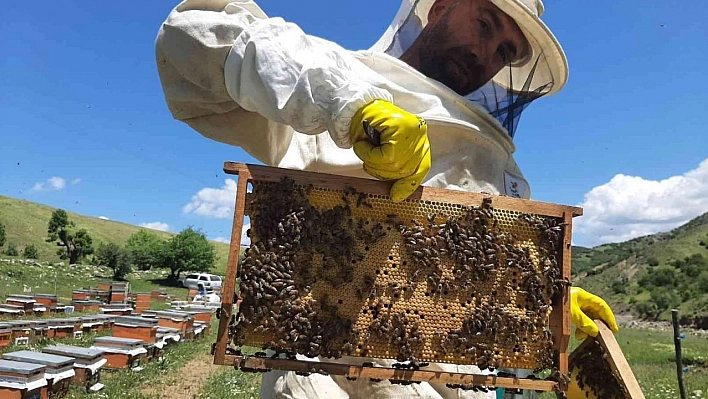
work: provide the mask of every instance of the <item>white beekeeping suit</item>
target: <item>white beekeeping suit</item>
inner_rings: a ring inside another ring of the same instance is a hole
[[[516,21],[533,50],[526,59],[503,69],[485,86],[465,97],[414,69],[398,58],[411,44],[427,23],[427,14],[435,0],[404,0],[395,18],[380,40],[367,51],[351,51],[324,39],[308,35],[297,26],[280,18],[268,17],[253,0],[184,0],[172,11],[160,29],[156,44],[157,65],[167,104],[173,116],[208,138],[240,147],[266,165],[370,178],[362,169],[362,161],[354,154],[348,132],[351,118],[360,108],[375,99],[383,99],[427,121],[433,165],[423,185],[530,198],[530,188],[512,155],[515,149],[512,139],[520,111],[533,99],[559,91],[567,80],[567,65],[562,50],[550,32],[538,17],[544,11],[540,0],[488,0]],[[313,374],[306,378],[289,372],[271,372],[264,376],[260,397],[309,398],[494,398],[496,394],[458,390],[435,384],[392,385],[388,382],[348,381],[344,377]],[[432,364],[426,369],[479,373],[478,367]],[[342,360],[362,362],[361,358]]]

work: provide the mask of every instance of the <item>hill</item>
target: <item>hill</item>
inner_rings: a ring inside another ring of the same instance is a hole
[[[14,244],[19,250],[29,243],[37,247],[39,254],[39,259],[48,261],[59,262],[61,258],[56,254],[57,246],[53,243],[44,242],[47,235],[47,226],[54,208],[41,204],[9,197],[0,196],[0,223],[5,224],[7,241],[5,247],[9,244]],[[70,220],[74,221],[77,227],[86,229],[92,238],[95,246],[100,242],[112,242],[123,245],[132,234],[140,230],[147,230],[156,234],[164,239],[168,239],[174,234],[149,229],[120,222],[108,220],[67,212]],[[225,275],[229,244],[212,241],[218,257],[214,273]]]
[[[592,248],[573,247],[572,265],[573,283],[601,296],[609,302],[617,312],[631,312],[643,318],[667,318],[669,309],[678,306],[684,316],[708,315],[708,212],[671,231],[637,238],[621,243],[607,244]]]

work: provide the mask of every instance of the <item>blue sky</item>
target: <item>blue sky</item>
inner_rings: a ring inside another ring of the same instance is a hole
[[[135,224],[149,223],[176,232],[190,225],[203,229],[211,239],[230,236],[230,184],[221,169],[224,160],[255,162],[238,148],[210,141],[172,118],[164,102],[155,65],[154,42],[159,27],[177,2],[152,0],[111,2],[69,0],[62,2],[13,2],[3,8],[0,42],[0,194],[41,203],[75,212]],[[534,199],[585,207],[585,216],[578,220],[574,243],[590,246],[669,229],[708,210],[708,142],[704,125],[708,87],[708,29],[705,24],[708,2],[697,0],[670,2],[627,0],[622,2],[547,0],[544,18],[563,46],[570,63],[570,79],[563,92],[532,104],[523,114],[516,136],[516,159],[531,185]],[[256,2],[268,13],[299,24],[308,33],[330,39],[350,49],[368,48],[383,32],[398,9],[398,1],[339,1],[309,0],[289,1],[261,0]]]

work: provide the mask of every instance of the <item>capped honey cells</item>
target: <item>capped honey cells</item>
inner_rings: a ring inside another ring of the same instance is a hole
[[[251,219],[250,244],[238,269],[238,288],[242,301],[229,330],[231,344],[237,347],[245,345],[274,350],[278,355],[335,358],[351,356],[392,359],[402,361],[474,364],[483,369],[502,368],[557,369],[549,321],[552,305],[568,281],[562,279],[559,258],[564,226],[559,219],[494,208],[490,197],[473,207],[438,202],[409,200],[396,204],[381,196],[359,193],[353,188],[338,190],[298,185],[287,177],[278,182],[254,182],[245,209]]]

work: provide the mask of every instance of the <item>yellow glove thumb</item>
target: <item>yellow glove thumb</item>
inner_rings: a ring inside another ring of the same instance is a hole
[[[431,157],[430,151],[429,147],[413,175],[397,180],[391,187],[390,194],[392,201],[396,203],[401,202],[407,198],[419,187],[431,168]]]

